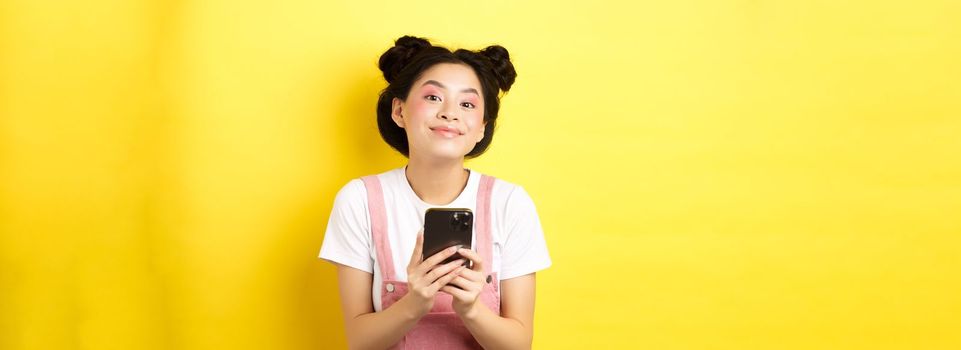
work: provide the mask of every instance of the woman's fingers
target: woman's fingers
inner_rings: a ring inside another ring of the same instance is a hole
[[[479,271],[473,271],[475,270],[465,268],[465,270],[460,273],[460,276],[468,280],[480,283],[486,283],[486,275]]]
[[[431,270],[433,267],[449,257],[453,255],[457,252],[457,246],[453,246],[439,252],[420,263],[419,268],[421,272],[425,272]]]
[[[471,293],[459,288],[452,285],[444,285],[440,290],[451,295],[458,300],[469,300],[471,296]]]
[[[482,258],[475,252],[470,249],[462,248],[457,251],[460,255],[472,261],[471,271],[482,272],[484,267],[484,262]]]
[[[457,278],[461,272],[462,272],[466,269],[463,265],[458,265],[455,269],[446,274],[439,278],[430,285],[435,290],[439,290],[443,288],[455,278]],[[463,261],[460,262],[463,263]]]
[[[464,274],[469,271],[461,271],[458,276],[452,279],[448,284],[449,286],[453,286],[461,290],[467,291],[471,291],[477,289],[478,281],[473,280],[468,278],[465,278]]]
[[[441,278],[450,272],[456,269],[466,261],[463,259],[459,259],[448,263],[434,268],[424,276],[425,281],[424,285],[428,285],[434,283],[437,279]]]

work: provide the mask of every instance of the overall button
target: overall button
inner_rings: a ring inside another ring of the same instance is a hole
[[[395,289],[394,285],[389,283],[386,286],[386,290],[389,292],[393,292]]]
[[[492,276],[490,275],[488,275],[486,279],[487,284],[488,283],[491,283],[492,281]]]

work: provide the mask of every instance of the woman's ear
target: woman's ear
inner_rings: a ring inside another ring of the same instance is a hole
[[[405,128],[405,121],[402,114],[403,110],[403,103],[400,99],[396,97],[392,99],[392,109],[391,116],[396,125],[401,128]]]

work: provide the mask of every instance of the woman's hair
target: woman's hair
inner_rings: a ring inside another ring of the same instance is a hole
[[[472,68],[481,84],[481,93],[484,100],[484,112],[483,119],[486,124],[484,136],[465,157],[474,158],[485,152],[491,143],[495,128],[499,107],[499,93],[508,91],[515,80],[516,74],[507,50],[502,46],[494,45],[478,51],[459,49],[452,52],[446,48],[432,45],[427,39],[410,36],[403,36],[395,41],[395,45],[382,54],[379,60],[379,67],[389,85],[380,94],[377,105],[377,117],[378,127],[382,137],[388,144],[406,157],[409,157],[409,146],[407,136],[404,129],[397,126],[391,117],[393,97],[405,101],[414,82],[421,77],[422,73],[436,64],[447,63],[463,64]]]

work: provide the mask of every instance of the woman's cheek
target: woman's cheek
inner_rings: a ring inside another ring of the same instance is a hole
[[[432,107],[424,101],[415,101],[410,107],[412,114],[416,116],[422,116],[430,113]]]
[[[469,119],[468,117],[466,121],[471,130],[480,127],[478,126],[482,125],[483,117],[482,113],[478,112],[472,112]]]

